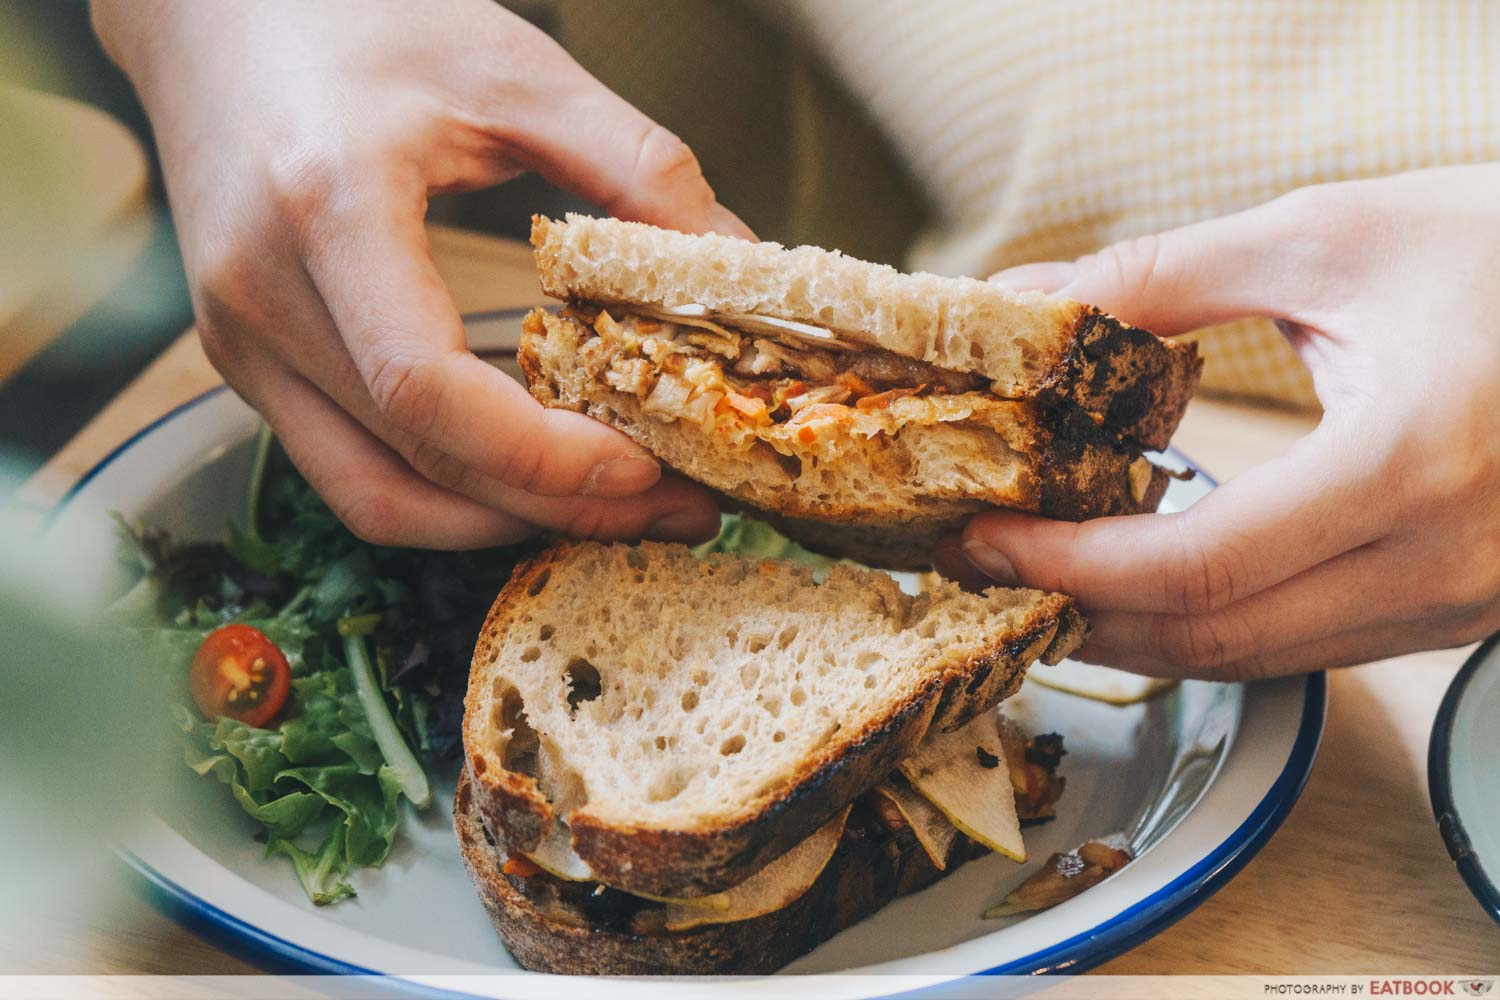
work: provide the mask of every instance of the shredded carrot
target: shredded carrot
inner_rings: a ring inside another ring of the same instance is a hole
[[[855,403],[856,408],[860,410],[870,410],[887,408],[897,399],[918,394],[926,387],[920,386],[916,388],[898,388],[860,398]]]
[[[726,394],[720,404],[725,406],[755,421],[762,421],[768,419],[768,409],[764,401],[731,392]]]
[[[875,390],[873,386],[855,373],[846,371],[838,375],[836,379],[837,384],[849,390],[854,397],[860,398],[874,394]]]

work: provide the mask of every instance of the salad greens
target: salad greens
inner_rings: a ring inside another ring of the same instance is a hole
[[[321,906],[353,895],[350,870],[383,863],[395,842],[402,796],[423,809],[431,800],[426,767],[453,767],[458,758],[462,701],[473,643],[488,607],[525,550],[518,547],[463,554],[379,547],[362,542],[345,529],[267,435],[261,435],[245,525],[230,523],[223,543],[176,542],[159,530],[120,523],[142,577],[111,611],[137,637],[169,690],[184,760],[194,771],[224,783],[239,806],[262,826],[268,854],[288,857],[310,899]],[[208,633],[228,623],[248,624],[276,643],[291,667],[291,691],[284,709],[265,730],[225,717],[209,723],[196,708],[188,688],[189,665]]]
[[[485,614],[527,547],[458,553],[379,547],[360,541],[343,526],[264,431],[260,436],[247,499],[247,524],[229,523],[223,542],[177,542],[159,529],[119,522],[141,579],[110,611],[136,637],[167,688],[184,761],[194,772],[226,784],[234,801],[261,826],[267,854],[287,857],[310,900],[322,906],[356,895],[348,877],[353,869],[383,864],[396,841],[402,797],[420,810],[432,800],[427,771],[455,767],[461,751],[459,730],[471,651]],[[250,625],[274,642],[287,659],[292,679],[286,706],[266,729],[224,718],[208,722],[195,706],[187,679],[196,651],[213,630],[233,623]],[[730,551],[828,564],[760,523],[726,514],[720,536],[695,551]]]
[[[701,556],[716,552],[731,552],[754,557],[787,559],[804,563],[822,569],[832,565],[835,560],[812,552],[782,535],[768,524],[734,514],[722,515],[720,533],[715,539],[694,548],[694,553]]]

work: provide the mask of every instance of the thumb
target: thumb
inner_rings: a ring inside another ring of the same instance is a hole
[[[1250,316],[1286,318],[1302,294],[1294,257],[1287,249],[1297,244],[1296,219],[1288,212],[1283,199],[1250,210],[1118,243],[1073,261],[1026,264],[997,273],[989,279],[1013,288],[1043,291],[1096,306],[1129,323],[1166,336]]]
[[[524,164],[556,185],[601,207],[610,215],[692,233],[714,232],[753,241],[755,235],[740,219],[719,203],[694,154],[684,141],[607,88],[556,46],[552,44],[546,86],[535,91],[535,99],[511,110],[516,119],[512,142]]]

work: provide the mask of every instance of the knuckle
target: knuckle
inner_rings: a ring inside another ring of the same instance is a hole
[[[633,178],[635,187],[644,190],[671,190],[678,193],[692,192],[695,187],[699,189],[697,193],[705,202],[712,199],[711,190],[704,179],[699,161],[688,145],[679,137],[661,125],[652,124],[642,136],[638,149]]]
[[[547,452],[544,446],[535,440],[510,441],[498,458],[497,474],[500,480],[510,486],[527,493],[538,493],[546,478]]]
[[[198,323],[199,339],[205,355],[211,366],[222,375],[228,377],[229,373],[237,368],[242,355],[232,332],[219,323],[205,319]]]
[[[579,504],[564,517],[561,529],[567,535],[582,538],[614,538],[616,534],[606,531],[609,527],[609,510],[604,504],[596,502]]]
[[[394,346],[380,348],[366,375],[366,381],[371,397],[380,416],[398,429],[421,438],[431,435],[437,430],[445,401],[445,387],[437,361],[413,351]],[[362,341],[379,343],[383,337],[377,330],[362,335]]]
[[[1155,646],[1168,662],[1191,671],[1216,675],[1231,662],[1231,648],[1224,628],[1215,618],[1162,618],[1156,626]]]
[[[413,445],[407,458],[408,464],[427,480],[464,495],[474,495],[481,482],[481,478],[472,468],[431,442],[420,439]]]
[[[401,541],[399,506],[377,487],[372,486],[329,497],[329,505],[342,523],[360,540],[373,545],[394,545]]]
[[[1493,607],[1500,592],[1500,545],[1487,538],[1475,545],[1467,546],[1461,554],[1441,568],[1432,582],[1422,588],[1423,595],[1419,603],[1428,618],[1463,618],[1484,613]]]
[[[1495,453],[1490,419],[1469,419],[1461,417],[1442,421],[1446,428],[1439,440],[1446,440],[1445,445],[1429,450],[1423,464],[1417,501],[1437,502],[1463,510],[1474,510],[1476,501],[1495,491],[1500,475],[1500,462]]]
[[[1186,614],[1203,614],[1223,609],[1236,599],[1244,571],[1245,559],[1237,546],[1222,542],[1210,548],[1184,546],[1180,557],[1173,560],[1171,568],[1165,576],[1165,604],[1170,610]]]
[[[341,183],[348,174],[342,156],[330,149],[314,145],[292,145],[271,158],[265,169],[265,190],[271,207],[277,216],[299,227],[321,216],[334,205]]]
[[[1148,291],[1160,288],[1171,277],[1166,272],[1163,239],[1154,233],[1106,247],[1093,257],[1092,266],[1109,286],[1116,289],[1130,301],[1142,300]]]
[[[1481,640],[1495,633],[1500,626],[1500,607],[1493,600],[1470,609],[1464,613],[1443,622],[1430,625],[1426,633],[1424,647],[1429,648],[1444,648],[1462,645]]]
[[[1295,257],[1299,269],[1351,279],[1365,268],[1364,255],[1348,253],[1348,247],[1363,245],[1377,235],[1373,228],[1381,213],[1372,211],[1372,189],[1367,183],[1359,181],[1341,181],[1309,185],[1291,190],[1275,198],[1264,207],[1275,228],[1284,232],[1295,232],[1298,239],[1285,245],[1284,252]]]
[[[231,237],[216,241],[213,247],[200,249],[193,267],[193,290],[201,324],[216,331],[247,321],[253,316],[258,299],[256,292],[261,271],[260,254],[241,238]]]

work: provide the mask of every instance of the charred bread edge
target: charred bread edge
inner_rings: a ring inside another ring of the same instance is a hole
[[[874,785],[914,751],[931,726],[947,732],[1017,691],[1031,662],[1040,657],[1054,663],[1080,644],[1088,628],[1071,597],[1049,593],[1044,604],[1033,609],[1014,636],[966,660],[941,666],[919,690],[879,718],[825,746],[788,782],[745,804],[742,815],[718,828],[700,831],[611,826],[576,810],[569,819],[576,851],[603,883],[628,892],[671,897],[706,895],[737,884],[807,837],[838,810]],[[488,824],[523,851],[532,850],[554,821],[554,811],[532,777],[490,768],[477,735],[482,723],[476,710],[466,712],[464,728],[465,755],[479,809]],[[562,544],[521,564],[492,606],[476,647],[469,690],[477,690],[480,672],[489,661],[513,610],[571,544]]]
[[[560,921],[544,913],[501,872],[504,837],[497,831],[498,844],[489,844],[468,773],[462,773],[454,799],[454,819],[463,860],[483,904],[502,941],[523,967],[534,971],[571,975],[764,974],[774,972],[844,929],[867,918],[898,897],[929,886],[965,862],[991,852],[961,834],[950,849],[945,871],[939,871],[911,836],[902,841],[894,858],[878,845],[841,845],[815,883],[793,903],[775,912],[739,922],[703,926],[681,932],[644,935]],[[890,864],[890,878],[877,878],[876,868]]]
[[[1080,305],[1070,346],[1057,365],[1040,382],[1036,398],[1045,405],[1066,410],[1075,407],[1085,413],[1101,416],[1100,429],[1133,445],[1156,450],[1166,449],[1197,387],[1203,364],[1195,343],[1183,340],[1166,340],[1146,330],[1125,323],[1091,306]]]

